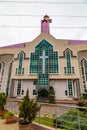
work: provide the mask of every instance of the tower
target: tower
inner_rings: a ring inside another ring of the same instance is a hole
[[[49,33],[50,33],[49,25],[52,21],[51,18],[50,20],[48,15],[45,15],[43,19],[42,21],[41,19],[41,34],[42,32]]]

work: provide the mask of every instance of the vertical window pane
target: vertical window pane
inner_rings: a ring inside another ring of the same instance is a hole
[[[21,80],[18,80],[18,84],[17,91],[17,95],[20,95],[21,93]]]
[[[68,81],[68,94],[69,96],[73,96],[72,85],[72,80],[70,78]]]

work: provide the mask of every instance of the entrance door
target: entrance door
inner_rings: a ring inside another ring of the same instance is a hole
[[[38,101],[41,102],[47,102],[48,100],[48,91],[44,88],[40,88],[38,91]]]

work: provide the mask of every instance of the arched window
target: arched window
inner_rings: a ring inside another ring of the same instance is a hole
[[[72,67],[71,62],[71,52],[68,48],[65,52],[66,63],[66,67],[64,67],[64,73],[67,74],[74,74],[74,67]]]
[[[18,55],[19,64],[17,69],[16,67],[16,74],[24,74],[24,68],[22,68],[22,64],[24,59],[25,54],[22,50]]]
[[[0,75],[0,81],[2,81],[4,73],[5,64],[2,60],[2,62],[0,62],[0,73],[1,77]]]
[[[46,40],[42,40],[35,48],[35,52],[32,52],[30,58],[30,74],[38,74],[38,85],[41,86],[47,86],[49,83],[49,74],[57,74],[58,72],[58,66],[59,68],[58,63],[58,52],[53,50],[53,46],[47,41]]]
[[[87,84],[87,60],[86,59],[82,59],[81,62],[81,67],[82,75],[83,87],[84,85],[84,90],[86,90]]]

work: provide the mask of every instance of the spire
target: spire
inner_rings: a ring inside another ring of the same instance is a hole
[[[41,34],[43,32],[50,33],[49,25],[52,21],[51,18],[50,20],[48,15],[45,15],[43,18],[43,20],[41,20]]]

